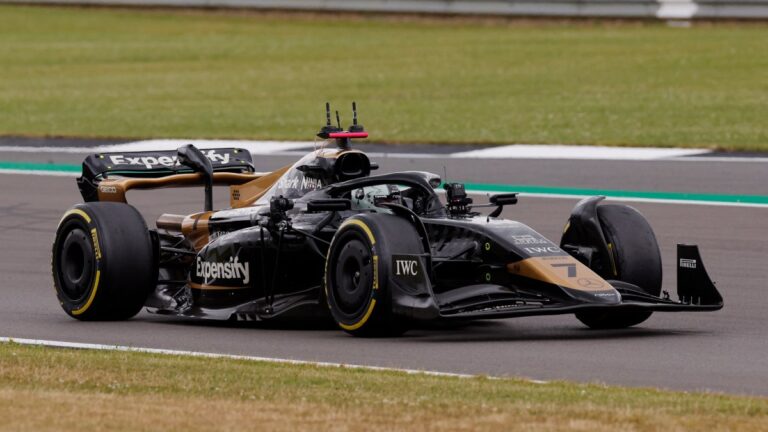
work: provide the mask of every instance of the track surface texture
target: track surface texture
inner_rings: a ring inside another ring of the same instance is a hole
[[[429,325],[415,329],[399,339],[368,340],[353,338],[332,327],[308,323],[259,324],[213,323],[156,316],[143,312],[129,322],[79,322],[66,316],[57,303],[50,274],[50,248],[57,221],[68,207],[81,200],[72,177],[1,174],[0,179],[0,319],[0,336],[139,346],[455,372],[554,380],[596,381],[611,384],[768,395],[768,342],[766,301],[768,209],[756,208],[640,203],[632,204],[652,222],[663,252],[666,290],[675,291],[674,259],[676,243],[698,243],[709,272],[725,297],[726,307],[718,313],[658,313],[637,328],[618,331],[597,331],[586,329],[572,316],[537,317],[478,322],[460,326]],[[505,160],[484,161],[381,159],[382,171],[421,169],[441,173],[445,164],[450,179],[484,182],[700,192],[768,194],[768,169],[757,163],[704,162],[527,161]],[[525,222],[550,238],[557,240],[575,199],[522,198],[519,204],[505,211],[505,216]],[[131,193],[129,200],[142,210],[150,223],[162,212],[185,213],[201,209],[203,189]],[[293,161],[294,157],[258,157],[256,170],[275,168]],[[71,163],[82,159],[82,155],[44,155],[46,161]],[[32,160],[32,154],[4,154],[4,160]],[[217,204],[223,205],[224,195],[219,188]]]

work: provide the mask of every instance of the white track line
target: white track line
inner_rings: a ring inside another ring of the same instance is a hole
[[[5,337],[0,337],[0,343],[13,343],[24,345],[40,346],[58,348],[79,349],[145,353],[152,354],[221,359],[241,360],[296,365],[305,365],[323,367],[355,369],[423,375],[444,377],[465,378],[475,378],[481,375],[465,374],[423,370],[373,366],[327,362],[320,362],[290,359],[255,356],[235,355],[229,354],[165,349],[86,343],[33,339]],[[547,382],[540,380],[525,380],[533,383],[542,384]]]
[[[189,140],[177,139],[161,139],[156,140],[146,140],[117,144],[86,147],[68,147],[44,146],[40,147],[28,146],[0,146],[0,152],[29,153],[56,153],[81,154],[115,152],[148,151],[173,151],[183,145],[191,143],[200,148],[227,148],[234,147],[248,149],[253,155],[270,155],[282,152],[287,152],[298,149],[311,149],[315,143],[311,141],[254,141],[232,140],[205,140],[193,139]],[[302,155],[307,153],[303,151]]]
[[[704,149],[660,148],[628,147],[584,146],[560,145],[524,145],[513,145],[489,147],[469,151],[454,153],[449,156],[453,158],[512,159],[566,159],[573,160],[577,159],[594,160],[654,160],[706,154],[711,151]]]
[[[593,146],[515,144],[511,145],[486,147],[475,150],[452,153],[412,153],[394,152],[390,153],[372,152],[369,156],[380,157],[414,159],[428,158],[433,159],[453,158],[458,159],[521,159],[568,160],[678,161],[695,162],[709,161],[716,162],[766,162],[768,158],[718,157],[705,157],[712,151],[705,149],[655,148],[639,147],[615,147]],[[203,148],[215,148],[234,147],[245,148],[255,155],[289,156],[304,155],[308,150],[320,145],[322,141],[277,141],[231,140],[177,139],[149,139],[117,144],[86,147],[30,146],[0,146],[0,152],[29,153],[53,153],[80,154],[114,152],[174,150],[182,145],[190,143]],[[397,150],[397,146],[393,146],[392,150]]]
[[[99,147],[69,147],[63,146],[59,147],[45,146],[0,146],[0,152],[21,153],[64,153],[68,154],[72,153],[77,154],[97,153]]]
[[[679,160],[691,162],[751,162],[768,163],[768,157],[743,157],[711,156],[694,156],[677,159],[670,159],[675,161]]]
[[[176,139],[154,139],[131,142],[122,144],[99,146],[100,152],[156,151],[173,151],[182,146],[188,144],[193,144],[200,148],[228,148],[232,147],[248,149],[253,155],[265,155],[272,154],[276,152],[288,151],[298,149],[305,149],[314,147],[315,143],[311,141],[259,141],[237,140],[204,140],[196,139],[192,140]]]
[[[43,176],[59,176],[74,177],[78,177],[82,174],[76,172],[64,171],[33,170],[13,169],[0,169],[0,174],[32,175]]]

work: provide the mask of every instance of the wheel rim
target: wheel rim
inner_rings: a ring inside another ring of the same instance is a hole
[[[340,251],[335,272],[334,295],[338,305],[342,312],[349,315],[355,315],[364,310],[369,301],[373,278],[373,266],[370,249],[364,242],[358,239],[351,239]]]
[[[93,247],[90,238],[85,231],[79,228],[73,228],[66,236],[62,244],[59,255],[58,277],[61,284],[62,291],[71,301],[76,302],[85,298],[91,285],[92,276],[94,264]]]

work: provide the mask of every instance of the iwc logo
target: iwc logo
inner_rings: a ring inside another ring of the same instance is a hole
[[[395,260],[396,267],[395,274],[399,276],[401,275],[412,276],[417,276],[419,273],[418,264],[418,260]]]
[[[408,255],[392,255],[392,271],[394,276],[403,278],[414,279],[421,279],[422,272],[420,260],[418,256]]]

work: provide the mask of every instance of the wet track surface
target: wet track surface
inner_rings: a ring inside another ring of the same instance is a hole
[[[461,326],[428,326],[412,330],[402,338],[378,340],[355,339],[329,326],[315,323],[251,324],[208,323],[142,314],[128,322],[82,323],[67,317],[57,303],[50,274],[50,247],[56,225],[63,211],[80,199],[73,177],[1,174],[0,185],[0,336],[141,346],[468,373],[599,382],[613,384],[768,395],[768,239],[768,208],[754,208],[642,203],[631,204],[645,214],[657,233],[665,264],[665,287],[674,293],[675,281],[674,264],[676,243],[699,243],[706,266],[725,298],[726,309],[713,313],[658,313],[637,328],[619,331],[595,331],[586,329],[572,316],[537,317],[478,322]],[[404,160],[381,160],[382,171],[420,169],[441,172],[444,164],[451,178],[482,182],[669,190],[697,192],[768,194],[768,169],[763,164],[710,162],[478,161]],[[505,211],[505,216],[526,222],[546,236],[557,239],[575,199],[522,198],[519,204]],[[130,200],[145,213],[150,223],[162,212],[189,213],[202,207],[202,189],[131,193]],[[264,157],[257,160],[257,170],[273,168],[293,161],[291,157]],[[71,163],[82,160],[82,155],[47,155],[46,160]],[[4,160],[35,160],[44,157],[30,154],[5,154]],[[219,204],[225,195],[217,190]]]

